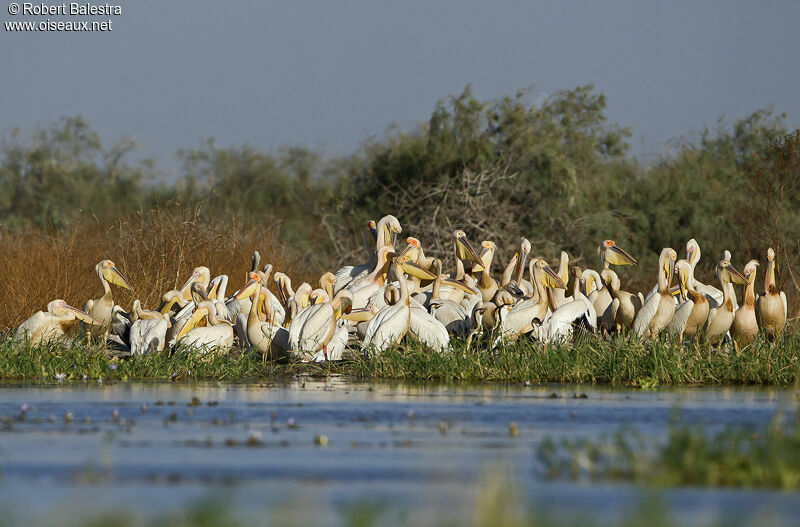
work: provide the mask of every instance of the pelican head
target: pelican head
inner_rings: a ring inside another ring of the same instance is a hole
[[[325,291],[329,298],[333,298],[333,290],[336,283],[336,279],[335,275],[331,272],[325,272],[320,278],[319,283],[321,288]]]
[[[587,296],[596,290],[598,291],[604,287],[600,275],[595,270],[591,269],[584,269],[581,275],[585,282],[586,286]]]
[[[697,241],[693,238],[687,242],[686,247],[686,259],[690,265],[695,266],[700,259],[701,255],[700,247]]]
[[[399,255],[393,259],[394,262],[402,271],[411,276],[426,280],[432,280],[436,279],[436,274],[414,262],[410,255]]]
[[[742,273],[735,269],[729,259],[723,259],[718,264],[716,268],[717,276],[723,281],[742,285],[746,285],[748,281],[746,277]]]
[[[543,258],[537,257],[532,260],[530,264],[530,272],[534,280],[538,280],[543,286],[553,288],[566,289],[566,286],[563,281],[559,276],[547,263]]]
[[[662,250],[659,260],[662,266],[660,271],[663,272],[667,282],[667,290],[671,287],[672,278],[673,278],[675,264],[677,260],[677,253],[674,249],[667,247]]]
[[[748,284],[752,284],[755,280],[757,267],[760,265],[757,260],[753,259],[746,264],[743,269],[743,274],[747,280]]]
[[[772,247],[769,247],[767,251],[767,260],[771,262],[775,260],[775,252]]]
[[[250,272],[248,278],[250,279],[246,283],[240,290],[235,293],[234,297],[239,300],[244,300],[242,299],[248,298],[255,294],[261,287],[261,283],[259,275],[255,272]]]
[[[483,263],[480,257],[467,239],[465,232],[462,230],[457,230],[453,232],[455,254],[460,260],[473,262],[473,272],[484,271]]]
[[[678,285],[681,297],[685,300],[687,297],[687,288],[689,284],[689,280],[692,273],[692,266],[690,262],[691,260],[687,258],[686,260],[681,260],[677,261],[674,267],[674,271],[678,278]]]
[[[190,290],[192,297],[196,304],[198,304],[202,301],[206,301],[209,298],[205,288],[202,283],[198,282],[193,282],[190,286]]]
[[[382,245],[394,248],[394,246],[397,234],[402,233],[402,228],[396,217],[392,215],[386,215],[378,223],[378,236],[382,236]]]
[[[406,241],[407,245],[400,254],[401,256],[406,255],[410,255],[413,261],[419,261],[419,253],[420,243],[418,239],[413,237],[407,237]]]
[[[272,273],[273,269],[273,264],[266,264],[261,272],[255,271],[258,273],[262,283],[267,284]]]
[[[482,262],[482,266],[486,269],[488,269],[491,263],[492,258],[496,252],[497,248],[496,244],[493,241],[485,240],[481,242],[482,251],[481,249],[480,257]]]
[[[110,260],[103,260],[96,265],[96,271],[100,277],[110,283],[132,291],[133,289],[128,281],[117,268],[114,262]]]
[[[604,240],[598,251],[604,262],[615,265],[637,265],[638,261],[616,244],[615,240]]]
[[[199,266],[194,269],[189,278],[180,289],[182,293],[187,299],[191,299],[191,287],[193,283],[197,282],[201,283],[204,288],[207,286],[210,281],[210,270],[204,266]]]
[[[48,303],[47,310],[50,314],[60,317],[65,317],[72,320],[77,319],[91,325],[96,325],[100,326],[104,325],[103,323],[82,310],[72,306],[62,299],[55,299]]]

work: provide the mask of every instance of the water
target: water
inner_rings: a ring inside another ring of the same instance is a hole
[[[777,410],[790,408],[797,396],[793,390],[762,388],[665,388],[649,391],[582,386],[453,386],[347,382],[341,378],[316,379],[299,377],[275,383],[234,384],[84,383],[38,387],[7,385],[0,387],[0,416],[9,416],[0,427],[0,508],[19,522],[65,516],[75,520],[106,510],[136,510],[139,515],[153,515],[217,498],[238,513],[263,518],[263,514],[305,514],[318,523],[337,524],[352,506],[380,505],[385,522],[435,522],[437,511],[462,511],[467,517],[493,477],[511,482],[527,508],[558,517],[586,517],[609,522],[635,511],[650,493],[626,484],[596,484],[546,481],[535,459],[535,446],[545,437],[597,437],[630,426],[655,439],[662,438],[677,407],[683,420],[713,429],[733,424],[763,428]],[[800,515],[800,500],[797,493],[743,490],[673,489],[659,492],[660,498],[681,524],[767,515],[779,524],[791,525]],[[513,421],[519,434],[509,433]]]

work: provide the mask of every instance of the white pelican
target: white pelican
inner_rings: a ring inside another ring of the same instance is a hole
[[[683,302],[679,304],[672,319],[669,324],[667,330],[669,334],[677,336],[680,341],[684,335],[693,336],[702,330],[708,318],[710,307],[710,303],[707,297],[694,288],[697,282],[693,280],[694,266],[687,260],[679,260],[675,266],[675,272],[678,276],[680,293],[683,298]]]
[[[175,313],[185,306],[189,302],[179,290],[171,290],[163,295],[162,299],[163,303],[159,311],[163,314],[171,315]]]
[[[674,266],[677,259],[677,254],[673,248],[664,248],[660,255],[658,263],[658,292],[644,303],[634,319],[632,328],[639,338],[656,338],[661,331],[667,327],[675,312],[675,301],[669,290],[674,270]]]
[[[409,331],[420,341],[428,347],[438,352],[443,352],[449,347],[450,339],[447,329],[443,324],[432,315],[419,303],[411,299],[410,302],[410,308]]]
[[[720,261],[716,268],[716,273],[720,282],[723,293],[723,301],[722,305],[711,309],[705,329],[705,333],[710,342],[714,343],[719,342],[726,336],[733,322],[735,315],[735,293],[730,285],[734,283],[745,285],[747,282],[746,278],[737,270],[733,266],[729,260],[725,259]]]
[[[385,253],[394,252],[394,246],[396,235],[402,232],[402,228],[397,218],[391,215],[387,215],[380,219],[376,228],[376,241],[374,254],[372,252],[369,259],[365,264],[354,266],[346,266],[340,269],[335,273],[336,283],[334,294],[340,290],[349,287],[352,282],[365,277],[373,270],[378,263],[380,258],[378,253],[387,246],[390,250]],[[371,224],[367,223],[367,232],[371,232]]]
[[[209,269],[204,266],[199,266],[194,268],[189,278],[180,289],[181,292],[186,300],[192,300],[191,287],[193,283],[200,283],[204,290],[208,288],[211,278]]]
[[[226,303],[226,295],[228,280],[228,276],[223,274],[216,277],[212,280],[210,282],[207,289],[207,298],[211,301],[213,301],[217,310],[217,315],[229,321],[233,321],[236,314],[229,310]]]
[[[48,303],[46,311],[38,311],[20,325],[16,331],[13,340],[18,342],[28,339],[31,345],[37,345],[79,332],[81,322],[100,327],[104,323],[95,319],[85,312],[68,304],[63,299],[55,299]]]
[[[213,349],[223,352],[228,350],[233,346],[234,333],[232,324],[226,320],[217,317],[215,304],[207,299],[198,304],[191,316],[181,329],[176,338],[178,345],[183,345],[206,353]],[[207,326],[199,326],[205,318]]]
[[[353,308],[360,308],[365,307],[370,296],[381,287],[385,284],[386,276],[391,258],[394,254],[392,247],[387,245],[380,248],[377,252],[377,260],[374,269],[367,275],[351,281],[345,288],[353,294]]]
[[[744,346],[748,345],[754,341],[758,333],[758,324],[756,319],[755,304],[756,300],[755,287],[756,269],[759,264],[756,260],[752,260],[743,267],[743,273],[747,281],[745,289],[742,303],[735,313],[734,319],[730,330],[732,338],[737,346]]]
[[[337,323],[341,316],[349,311],[352,305],[352,293],[346,290],[341,290],[335,296],[332,301],[310,306],[293,319],[288,329],[289,333],[289,351],[307,360],[335,360],[341,358],[340,354],[336,359],[329,358],[327,348],[337,330]],[[317,358],[317,352],[321,352]]]
[[[460,264],[461,273],[463,273],[463,262],[472,262],[471,272],[476,273],[484,270],[483,262],[468,240],[463,230],[457,230],[453,232],[454,253],[455,253],[457,268]],[[463,279],[463,275],[458,274],[454,277],[459,280]]]
[[[565,251],[561,251],[557,273],[565,285],[567,285],[569,280],[569,256]],[[553,296],[553,303],[556,309],[567,302],[566,295],[566,289],[555,288],[549,290],[551,295]]]
[[[604,287],[600,274],[596,271],[592,269],[584,269],[582,272],[582,277],[585,281],[585,287],[587,294],[587,298],[594,303],[599,293]]]
[[[491,301],[497,292],[499,286],[495,279],[491,276],[491,270],[493,259],[497,249],[496,243],[489,241],[481,241],[482,250],[480,255],[484,269],[478,282],[477,286],[481,293],[481,299],[486,302]]]
[[[765,290],[764,294],[759,296],[757,303],[757,313],[760,325],[767,333],[771,337],[781,334],[786,323],[788,310],[786,296],[784,292],[778,289],[775,278],[775,255],[774,250],[770,247],[767,252],[767,259],[768,261],[765,273]]]
[[[110,284],[118,286],[132,291],[133,289],[127,280],[116,267],[113,261],[109,260],[103,260],[95,266],[97,274],[104,291],[103,297],[96,299],[88,300],[83,307],[83,312],[87,313],[93,318],[101,322],[101,326],[93,325],[90,334],[97,335],[106,333],[111,324],[115,305],[113,301]]]
[[[537,292],[537,298],[524,300],[513,305],[498,306],[499,315],[496,311],[495,318],[499,317],[501,337],[516,339],[519,335],[533,331],[533,320],[537,319],[541,322],[547,315],[549,303],[545,291],[546,287],[560,288],[565,289],[565,285],[561,279],[550,267],[543,258],[534,258],[529,265],[529,270],[531,281]]]
[[[250,298],[250,309],[246,320],[244,333],[247,337],[247,347],[255,348],[265,358],[273,358],[288,348],[288,330],[275,322],[275,315],[272,304],[266,299],[267,291],[261,281],[260,275],[256,273],[250,273],[250,279],[236,295],[239,299]],[[266,320],[262,320],[261,313],[263,309]],[[237,321],[237,325],[241,325],[241,321]]]
[[[146,355],[152,352],[159,352],[163,351],[165,347],[167,330],[170,326],[169,315],[156,311],[146,310],[142,309],[140,300],[136,299],[133,304],[131,312],[131,318],[132,322],[129,333],[129,346],[131,355]]]
[[[572,336],[576,327],[592,332],[597,329],[597,314],[593,305],[583,293],[576,293],[577,299],[565,302],[562,306],[547,315],[543,322],[537,318],[533,320],[533,335],[543,343],[566,340]]]
[[[640,293],[634,294],[620,289],[621,286],[619,278],[613,270],[604,270],[608,279],[608,288],[612,298],[612,305],[608,308],[613,312],[614,330],[617,332],[630,328],[638,312],[644,303],[644,296]]]
[[[441,271],[441,260],[436,259],[433,264],[433,272],[435,276],[432,292],[429,303],[430,314],[445,326],[450,334],[460,337],[466,336],[470,329],[470,314],[459,304],[451,300],[440,298],[440,288],[442,280]]]
[[[411,260],[423,267],[430,268],[435,257],[425,256],[420,242],[417,238],[411,237],[406,237],[407,246],[400,254],[400,256],[408,255],[411,256]]]
[[[601,258],[603,270],[610,269],[610,265],[637,265],[638,261],[616,244],[615,240],[604,240],[602,244],[599,246],[597,251]],[[613,299],[610,292],[607,287],[599,288],[598,284],[598,290],[593,301],[595,309],[598,314],[604,314],[611,303]]]
[[[715,305],[719,305],[722,303],[723,293],[715,287],[701,282],[695,278],[692,284],[693,288],[699,293],[704,295],[712,300]],[[691,264],[692,270],[692,276],[694,276],[694,272],[701,256],[700,246],[696,240],[693,238],[686,243],[686,260]],[[723,259],[731,259],[728,253],[727,258],[723,257]]]
[[[394,264],[400,268],[398,275],[400,290],[400,298],[394,305],[388,306],[378,311],[368,324],[362,346],[362,352],[380,353],[393,344],[399,343],[408,331],[411,316],[410,299],[404,271],[414,275],[421,268],[417,265],[412,263],[410,257],[406,256],[394,258]]]
[[[512,280],[516,282],[518,288],[522,290],[523,295],[529,296],[534,292],[532,284],[523,279],[526,261],[531,249],[531,244],[527,239],[521,238],[519,247],[512,257],[502,273],[500,286],[501,288],[511,282]]]

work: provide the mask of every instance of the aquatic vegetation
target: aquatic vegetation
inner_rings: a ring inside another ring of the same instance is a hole
[[[537,451],[537,457],[549,478],[567,477],[574,480],[614,480],[662,486],[684,486],[773,488],[791,490],[800,489],[800,424],[800,412],[788,423],[785,412],[779,411],[766,428],[758,430],[736,426],[715,433],[709,432],[701,427],[682,423],[677,420],[671,424],[666,440],[662,443],[629,429],[622,429],[612,436],[601,439],[566,439],[560,442],[548,438],[541,443]]]
[[[488,340],[474,341],[454,340],[451,352],[438,353],[409,338],[376,356],[364,357],[356,350],[349,350],[344,361],[312,364],[285,359],[265,361],[256,354],[244,354],[237,348],[226,354],[200,355],[180,347],[171,354],[159,353],[135,357],[115,356],[102,345],[77,342],[72,344],[54,343],[37,346],[12,342],[9,336],[0,339],[0,378],[49,382],[89,379],[118,380],[239,380],[300,373],[314,375],[342,374],[363,379],[398,379],[414,381],[474,382],[489,381],[510,383],[527,382],[597,383],[636,386],[642,388],[679,384],[746,384],[789,385],[797,382],[800,371],[800,336],[787,334],[772,343],[760,338],[752,345],[741,349],[725,348],[721,351],[699,341],[682,345],[665,341],[642,343],[638,339],[620,336],[607,340],[592,335],[573,344],[541,344],[527,340],[505,343],[493,350]]]

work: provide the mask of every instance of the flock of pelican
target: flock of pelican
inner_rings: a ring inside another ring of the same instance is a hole
[[[615,268],[637,264],[637,260],[610,239],[599,245],[600,271],[569,266],[569,257],[564,251],[555,270],[541,256],[529,259],[532,244],[524,237],[499,276],[492,272],[496,244],[484,240],[478,253],[461,229],[453,233],[454,272],[444,273],[442,260],[425,255],[420,240],[409,236],[400,251],[394,247],[402,226],[393,215],[366,224],[364,239],[367,261],[321,275],[318,289],[305,282],[294,289],[290,277],[267,264],[262,269],[257,251],[243,287],[227,297],[227,275],[212,277],[208,267],[196,267],[184,285],[163,295],[163,301],[157,310],[146,310],[138,299],[127,312],[113,302],[111,285],[133,290],[129,282],[111,260],[102,260],[95,268],[105,294],[78,309],[57,298],[18,327],[13,339],[37,344],[60,338],[70,338],[83,330],[94,337],[109,339],[136,355],[158,352],[175,345],[202,351],[225,351],[235,345],[260,352],[266,358],[287,354],[305,361],[339,360],[347,346],[359,346],[363,353],[378,353],[409,335],[435,351],[447,351],[453,337],[465,339],[468,346],[477,335],[488,334],[493,346],[505,339],[532,338],[544,343],[567,340],[579,331],[607,334],[631,332],[641,339],[697,337],[718,345],[731,339],[738,347],[752,343],[761,328],[769,338],[782,333],[787,319],[786,295],[776,287],[774,250],[768,249],[763,294],[754,293],[758,261],[749,261],[740,273],[732,264],[727,250],[715,267],[719,288],[701,282],[693,276],[701,255],[699,244],[693,239],[686,244],[686,258],[681,260],[673,248],[662,249],[655,272],[656,283],[647,294],[624,291]],[[744,285],[743,302],[739,305],[734,284]],[[272,279],[277,294],[267,288]]]

